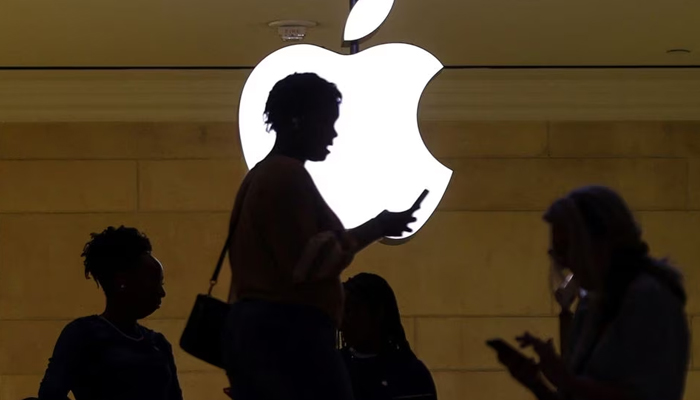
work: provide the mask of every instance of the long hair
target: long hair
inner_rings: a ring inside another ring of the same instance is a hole
[[[394,293],[391,287],[386,280],[377,275],[369,273],[361,273],[345,281],[344,286],[347,296],[353,296],[369,305],[373,309],[383,308],[385,313],[380,333],[383,339],[383,351],[398,351],[413,354],[406,336],[405,331],[402,325],[397,301]],[[341,334],[340,339],[340,346],[345,347]]]
[[[568,237],[568,252],[565,256],[569,263],[576,263],[576,268],[580,271],[586,271],[601,287],[603,320],[608,322],[616,317],[628,287],[639,274],[644,273],[650,274],[669,289],[685,304],[687,297],[683,287],[681,274],[664,259],[653,258],[649,253],[649,247],[642,237],[642,232],[627,204],[616,192],[606,187],[598,186],[588,186],[574,190],[566,196],[554,202],[544,215],[544,219],[551,224],[555,224],[564,229]],[[592,252],[592,244],[597,241],[604,241],[611,249],[609,268],[605,269],[593,265]]]

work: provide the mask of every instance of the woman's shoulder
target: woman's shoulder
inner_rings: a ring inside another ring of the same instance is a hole
[[[435,394],[435,386],[432,375],[426,365],[418,358],[412,354],[398,352],[395,356],[393,374],[398,375],[404,383],[404,389],[413,394]]]
[[[634,293],[644,293],[648,294],[655,293],[659,293],[663,291],[663,288],[660,281],[651,275],[647,273],[640,273],[630,284],[629,290]]]
[[[72,321],[65,326],[63,330],[63,334],[78,335],[85,335],[100,329],[101,324],[102,325],[100,317],[96,315],[87,316],[78,318]]]
[[[269,155],[253,167],[252,171],[267,171],[271,170],[298,171],[305,170],[304,163],[296,159],[290,157],[279,155]]]
[[[424,376],[431,376],[431,375],[427,366],[420,359],[415,356],[414,356],[408,360],[407,364],[415,373],[420,374]]]
[[[149,328],[142,326],[144,325],[139,325],[143,333],[144,337],[145,337],[158,347],[172,351],[172,347],[170,343],[167,339],[164,334]]]
[[[429,370],[425,364],[411,351],[397,351],[392,354],[391,359],[393,364],[398,365],[406,373],[413,376],[423,376],[427,375],[430,376]]]
[[[289,157],[277,155],[270,155],[255,166],[251,171],[250,176],[258,180],[275,181],[285,181],[291,178],[303,178],[305,179],[310,176],[307,171],[303,162]]]
[[[671,303],[682,303],[682,299],[675,292],[672,285],[678,285],[680,288],[680,282],[664,282],[661,278],[645,272],[638,275],[630,284],[627,295],[630,299],[640,301],[647,301],[651,300],[658,301],[663,301]]]
[[[280,200],[288,201],[289,197],[303,197],[315,192],[315,186],[312,178],[302,162],[285,156],[273,155],[263,160],[252,169],[246,177],[243,184],[246,188],[248,194],[254,198],[261,196],[269,198],[270,194],[277,194],[276,198]]]
[[[76,319],[72,321],[65,326],[61,335],[64,336],[79,337],[82,339],[87,340],[92,337],[97,339],[105,337],[113,336],[114,331],[114,327],[102,317],[97,315],[93,315]],[[144,336],[155,341],[168,343],[164,336],[158,332],[139,324],[139,328],[142,332]]]
[[[72,321],[65,325],[59,336],[57,342],[57,346],[75,348],[83,348],[96,342],[96,338],[98,338],[103,330],[99,316],[93,315],[79,318]]]
[[[625,319],[645,321],[658,320],[663,320],[668,322],[669,324],[681,326],[687,323],[685,315],[685,300],[682,293],[682,286],[675,287],[681,283],[673,282],[667,282],[654,275],[646,273],[642,273],[631,282],[627,290],[620,313]]]

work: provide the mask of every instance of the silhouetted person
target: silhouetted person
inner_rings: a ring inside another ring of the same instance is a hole
[[[385,212],[358,228],[347,231],[323,199],[304,165],[308,161],[323,161],[329,153],[329,147],[337,135],[334,126],[339,114],[341,95],[336,86],[312,73],[291,75],[276,84],[269,95],[265,110],[267,126],[277,134],[272,152],[248,173],[239,190],[232,217],[232,237],[229,250],[232,273],[231,301],[237,300],[232,307],[224,342],[232,395],[236,400],[259,399],[351,399],[350,383],[340,354],[336,348],[336,331],[343,311],[343,296],[340,274],[351,262],[355,253],[384,236],[400,236],[414,220],[414,209],[401,213]]]
[[[551,340],[542,340],[527,333],[517,339],[523,347],[533,347],[540,359],[538,365],[530,360],[518,358],[506,363],[512,374],[541,400],[557,399],[600,400],[682,400],[689,357],[689,331],[684,309],[686,297],[680,274],[663,260],[652,258],[631,212],[621,197],[610,189],[602,187],[584,187],[555,202],[543,217],[551,226],[551,247],[549,252],[556,269],[572,271],[575,282],[584,289],[571,327],[565,359],[558,357]],[[559,390],[554,393],[544,384],[542,375]]]
[[[432,400],[437,399],[435,386],[431,375],[427,368],[415,355],[409,345],[401,322],[398,305],[393,291],[388,283],[381,277],[373,274],[362,273],[350,279],[344,284],[346,296],[345,313],[342,324],[341,334],[342,354],[351,378],[355,400],[390,400],[399,399]]]
[[[85,246],[83,254],[86,278],[92,277],[103,290],[106,297],[105,311],[100,315],[85,317],[75,320],[65,327],[57,342],[39,391],[39,400],[65,400],[70,391],[77,400],[178,400],[182,398],[171,346],[163,335],[139,325],[137,321],[150,315],[158,309],[164,296],[162,264],[151,254],[151,244],[148,238],[136,229],[123,227],[118,228],[110,227],[99,234],[92,234],[92,240]]]

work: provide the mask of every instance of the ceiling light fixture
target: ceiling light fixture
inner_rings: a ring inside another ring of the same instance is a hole
[[[273,28],[276,28],[281,39],[286,42],[297,42],[302,41],[305,37],[309,28],[315,27],[319,25],[315,22],[306,20],[281,20],[279,21],[273,21],[267,25]]]

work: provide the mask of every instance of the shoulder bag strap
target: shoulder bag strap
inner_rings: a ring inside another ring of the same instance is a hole
[[[208,291],[208,295],[211,296],[214,287],[218,281],[218,277],[221,271],[226,255],[228,251],[231,235],[233,229],[229,229],[229,232],[226,239],[225,243],[221,252],[214,271],[210,281],[210,286]]]
[[[245,181],[244,182],[239,189],[239,193],[236,198],[232,213],[232,217],[229,226],[228,234],[218,260],[214,271],[210,280],[210,286],[208,292],[210,297],[214,287],[218,282],[218,278],[220,273],[227,253],[229,248],[230,242],[233,236],[233,232],[239,220],[242,206],[247,193],[247,185]]]

